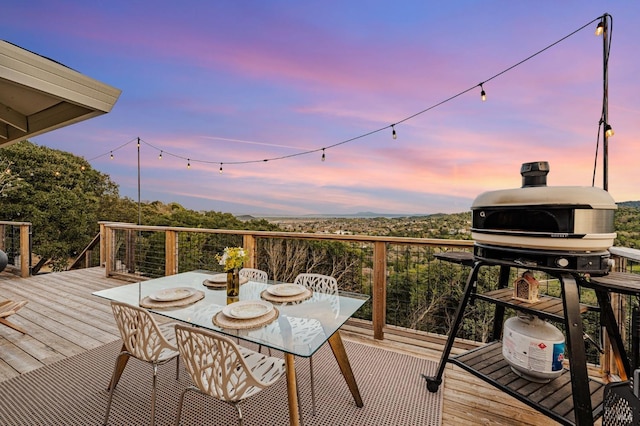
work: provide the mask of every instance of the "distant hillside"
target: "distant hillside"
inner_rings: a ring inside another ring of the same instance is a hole
[[[329,214],[307,215],[303,217],[331,218],[382,218],[380,217],[389,218],[393,218],[408,217],[417,216],[419,215],[399,214],[392,214],[369,212],[360,212],[352,214]],[[424,216],[423,214],[419,216]]]
[[[640,208],[640,201],[627,201],[618,203],[616,204],[620,207],[623,207]]]
[[[428,214],[395,214],[387,213],[365,212],[357,212],[359,213],[347,214],[314,214],[295,216],[273,215],[243,215],[235,216],[240,220],[248,220],[258,218],[271,219],[269,220],[280,219],[291,219],[295,218],[300,219],[364,219],[387,218],[391,219],[394,218],[430,217],[435,216],[442,216],[447,215],[442,213]]]

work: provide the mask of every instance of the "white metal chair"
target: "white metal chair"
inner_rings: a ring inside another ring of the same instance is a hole
[[[312,273],[301,273],[296,276],[294,283],[310,289],[314,292],[314,297],[324,294],[338,295],[338,287],[337,280],[333,277],[327,275]],[[309,363],[311,384],[312,406],[312,412],[315,417],[315,396],[312,355],[309,358]]]
[[[176,379],[179,379],[179,353],[175,343],[174,323],[159,326],[149,311],[143,308],[112,300],[111,306],[123,343],[123,349],[117,357],[111,381],[111,387],[104,422],[106,426],[109,417],[115,385],[117,371],[121,358],[125,356],[132,357],[151,364],[153,368],[153,373],[151,409],[151,424],[155,425],[155,408],[157,373],[158,366],[167,363],[176,357]]]
[[[186,369],[195,385],[187,388],[182,392],[179,402],[175,425],[179,425],[185,395],[190,390],[211,396],[234,406],[238,414],[238,424],[241,426],[243,421],[242,412],[239,405],[241,401],[254,395],[275,383],[285,373],[285,363],[282,359],[268,356],[237,345],[228,337],[206,330],[178,324],[175,329],[179,351]]]
[[[251,281],[266,283],[268,282],[268,273],[259,269],[251,268],[242,268],[239,272],[240,278],[246,278]]]

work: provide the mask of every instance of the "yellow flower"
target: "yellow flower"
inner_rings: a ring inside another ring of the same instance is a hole
[[[218,263],[223,266],[225,271],[242,268],[244,262],[248,259],[248,255],[247,255],[242,247],[226,247],[222,255],[216,255],[216,259],[220,262]]]

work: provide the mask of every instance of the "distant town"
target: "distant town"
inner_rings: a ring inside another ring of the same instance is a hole
[[[249,217],[245,216],[238,219],[247,220],[253,218],[263,219],[276,225],[284,231],[293,232],[325,233],[341,235],[366,235],[458,239],[471,239],[470,229],[471,225],[471,212],[452,214],[437,214],[425,216],[385,217]]]

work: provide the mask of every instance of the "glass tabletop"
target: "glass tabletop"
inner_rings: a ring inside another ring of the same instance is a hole
[[[238,298],[227,298],[225,288],[216,289],[205,286],[203,282],[220,273],[205,271],[192,271],[94,292],[93,295],[138,306],[140,301],[149,296],[172,293],[166,289],[182,288],[199,290],[204,292],[205,297],[197,302],[181,307],[159,308],[150,308],[149,311],[176,320],[212,330],[247,341],[303,357],[309,357],[320,347],[368,300],[368,296],[350,293],[328,294],[314,292],[309,299],[299,302],[283,304],[272,302],[280,314],[273,322],[257,328],[243,329],[221,328],[214,323],[213,318],[229,304],[238,301],[262,300],[260,294],[272,284],[250,281],[240,286],[240,294]]]

